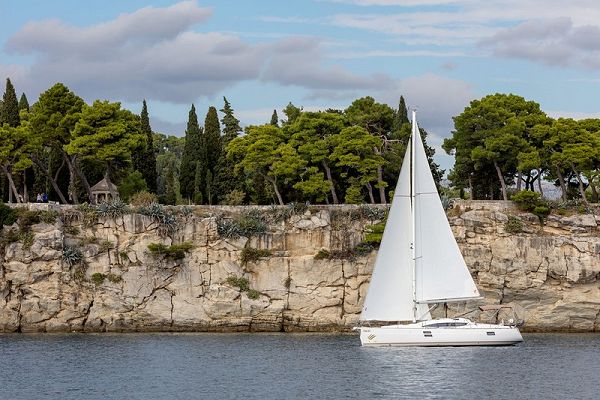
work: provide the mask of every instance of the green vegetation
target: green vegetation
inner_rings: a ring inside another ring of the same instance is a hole
[[[174,244],[170,246],[165,245],[160,243],[152,243],[148,245],[149,252],[156,256],[163,256],[168,259],[173,260],[179,260],[183,259],[186,255],[194,246],[190,243]]]
[[[519,192],[522,188],[533,192],[535,185],[542,195],[541,180],[546,179],[561,187],[563,202],[578,195],[583,203],[587,204],[586,185],[592,201],[598,201],[599,182],[597,178],[600,161],[600,119],[577,120],[561,118],[555,120],[547,116],[540,108],[539,104],[516,95],[494,94],[472,102],[460,115],[454,117],[455,129],[452,137],[445,140],[443,147],[447,152],[455,155],[456,163],[449,176],[454,186],[459,189],[468,188],[472,197],[478,199],[508,199],[507,185],[515,183]],[[540,205],[536,214],[542,219],[549,210]]]
[[[246,247],[241,252],[240,260],[242,265],[245,265],[251,262],[255,262],[262,258],[268,257],[273,253],[268,249],[258,249]]]
[[[346,260],[354,260],[359,257],[367,255],[375,248],[373,245],[363,242],[351,249],[341,250],[334,250],[330,251],[323,249],[319,250],[319,251],[314,257],[315,260],[331,260],[335,259]]]
[[[508,219],[504,226],[505,231],[509,233],[519,233],[523,231],[523,223],[521,219],[517,217],[513,216],[508,216]]]
[[[73,266],[79,264],[83,261],[83,256],[82,252],[78,249],[73,247],[67,246],[66,245],[63,249],[62,259],[70,266]]]
[[[226,282],[230,285],[234,287],[237,287],[240,291],[244,292],[249,290],[249,283],[248,279],[243,277],[242,277],[231,276],[227,277]]]
[[[539,193],[533,192],[528,190],[524,190],[517,193],[511,197],[511,200],[515,202],[521,210],[531,212],[537,216],[539,220],[541,225],[543,225],[545,219],[550,213],[550,207],[545,201],[541,200],[541,197]]]
[[[122,282],[123,278],[119,275],[113,274],[114,273],[110,273],[106,275],[106,278],[112,283],[118,283]]]
[[[145,191],[140,191],[132,195],[130,201],[131,206],[135,207],[148,206],[154,203],[158,203],[158,197],[153,193],[148,192],[144,190]]]
[[[231,219],[227,218],[219,218],[217,221],[217,230],[220,236],[228,238],[237,238],[241,236],[248,237],[261,234],[266,233],[268,228],[267,224],[266,217],[257,210],[249,210]]]
[[[233,287],[238,288],[240,292],[246,292],[247,298],[255,300],[260,297],[261,293],[258,291],[250,288],[248,279],[244,277],[230,276],[226,279],[226,283]]]
[[[275,111],[266,124],[246,126],[244,133],[229,101],[224,97],[220,121],[216,106],[209,106],[202,126],[194,104],[190,108],[185,139],[152,132],[147,104],[143,99],[139,116],[113,102],[96,100],[89,104],[60,82],[40,94],[37,101],[30,106],[25,93],[18,101],[13,83],[7,78],[0,111],[0,167],[6,183],[0,186],[0,200],[20,203],[33,200],[36,194],[47,192],[51,201],[93,204],[91,186],[103,178],[116,184],[124,202],[134,201],[135,193],[146,191],[157,198],[135,199],[136,207],[157,202],[165,204],[288,204],[387,203],[391,197],[411,132],[405,100],[401,95],[396,109],[366,96],[355,100],[341,110],[308,111],[291,103],[283,109],[284,119]],[[563,204],[578,196],[586,209],[588,202],[598,202],[600,190],[600,119],[552,119],[545,114],[537,103],[512,94],[493,94],[471,102],[462,113],[454,117],[454,132],[442,145],[446,151],[455,155],[456,163],[449,175],[453,188],[445,194],[467,194],[475,199],[509,199],[510,186],[542,193],[541,180],[550,181],[561,187]],[[434,150],[424,143],[434,180],[439,181],[443,173],[433,161]],[[118,216],[119,209],[96,209],[96,215]],[[541,204],[535,214],[543,217],[546,211]],[[427,131],[421,130],[420,135],[427,141]],[[85,218],[86,223],[93,224],[94,218]]]
[[[383,221],[377,224],[366,227],[366,234],[363,243],[378,248],[381,242],[386,223],[386,221]]]
[[[97,286],[98,286],[103,283],[106,278],[106,275],[97,272],[91,275],[91,281]]]
[[[2,227],[6,225],[10,225],[14,224],[17,220],[17,212],[13,209],[10,207],[6,205],[1,201],[0,202],[0,229],[2,229]]]

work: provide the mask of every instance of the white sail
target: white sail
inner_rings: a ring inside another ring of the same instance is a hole
[[[451,229],[440,200],[417,125],[415,114],[413,112],[413,131],[412,136],[415,141],[414,167],[414,210],[415,214],[416,298],[419,303],[429,303],[453,301],[460,301],[481,297],[462,256]]]
[[[361,315],[360,320],[395,321],[414,321],[414,308],[411,256],[412,228],[412,216],[410,190],[410,147],[408,147],[405,155],[398,182],[395,191],[384,232]],[[417,304],[417,318],[424,319],[430,319],[427,305]]]

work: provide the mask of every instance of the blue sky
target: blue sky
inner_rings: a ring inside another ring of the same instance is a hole
[[[25,92],[32,103],[41,92],[60,80],[89,102],[97,98],[119,101],[137,113],[143,98],[147,99],[154,130],[182,135],[191,102],[195,103],[201,118],[210,104],[220,108],[225,95],[244,124],[268,122],[273,109],[281,110],[289,101],[305,109],[346,108],[353,99],[367,95],[396,107],[400,95],[419,110],[420,125],[431,133],[430,141],[438,150],[437,159],[445,169],[452,165],[452,158],[443,154],[438,145],[452,131],[452,119],[472,100],[494,92],[515,93],[540,103],[551,116],[600,117],[600,3],[594,0],[571,0],[567,8],[562,0],[491,0],[484,2],[473,0],[299,0],[286,2],[271,0],[170,1],[62,0],[0,0],[0,77],[9,76],[19,92]]]

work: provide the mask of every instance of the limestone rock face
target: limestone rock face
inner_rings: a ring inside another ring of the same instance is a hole
[[[230,219],[247,211],[242,207],[198,207],[190,214],[178,215],[177,230],[166,233],[151,217],[134,214],[88,221],[63,217],[53,224],[40,224],[32,226],[33,241],[7,243],[0,247],[0,332],[205,331],[340,331],[349,329],[358,321],[377,251],[364,254],[350,251],[361,241],[367,227],[380,221],[381,213],[367,212],[355,206],[316,207],[269,220],[267,232],[256,235],[224,237],[218,233],[223,214]],[[450,315],[481,304],[513,304],[528,330],[600,331],[600,219],[594,215],[550,216],[542,229],[535,216],[518,213],[511,203],[460,201],[450,215],[449,220],[465,259],[485,300],[450,306]],[[152,243],[190,243],[194,246],[181,258],[152,253],[147,246]],[[510,214],[523,221],[522,233],[508,233],[504,227]],[[67,246],[78,248],[82,256],[80,263],[63,259],[63,249]],[[268,255],[247,257],[251,249],[269,250]],[[486,321],[493,316],[476,312],[469,317]],[[258,207],[258,212],[268,216],[276,211],[270,207]],[[335,254],[334,258],[316,254]]]

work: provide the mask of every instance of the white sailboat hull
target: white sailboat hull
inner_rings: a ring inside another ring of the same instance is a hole
[[[453,319],[433,320],[405,325],[392,325],[374,328],[368,327],[360,327],[360,338],[362,346],[489,346],[512,345],[524,341],[517,327],[501,325],[475,323],[461,318],[462,319]]]

